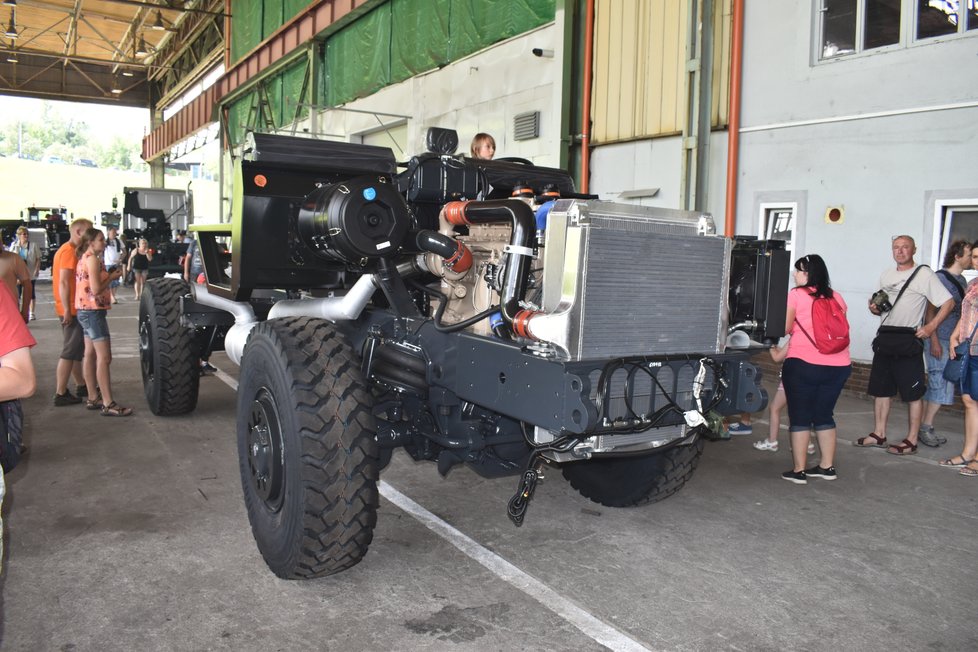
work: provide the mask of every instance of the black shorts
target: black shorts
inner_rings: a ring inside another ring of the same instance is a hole
[[[68,326],[62,324],[63,334],[63,349],[59,358],[72,361],[80,361],[83,359],[85,350],[83,330],[76,317]]]
[[[927,377],[922,355],[903,357],[895,357],[877,354],[873,358],[867,393],[875,397],[892,397],[898,393],[903,401],[908,402],[919,400],[924,396],[927,390]]]

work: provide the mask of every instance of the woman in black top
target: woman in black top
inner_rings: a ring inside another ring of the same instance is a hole
[[[148,277],[149,263],[153,257],[153,251],[148,248],[148,241],[141,237],[138,241],[138,247],[131,252],[128,262],[127,271],[132,271],[134,280],[135,299],[138,300],[141,294],[146,278]]]

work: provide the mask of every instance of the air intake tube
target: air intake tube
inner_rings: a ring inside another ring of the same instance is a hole
[[[471,269],[473,258],[470,250],[464,243],[446,235],[430,230],[421,230],[416,233],[415,240],[417,247],[422,251],[434,253],[444,259],[444,265],[453,271],[463,273]]]
[[[527,204],[519,200],[491,200],[478,202],[460,201],[447,203],[443,211],[447,221],[454,225],[467,225],[511,222],[512,226],[512,234],[510,243],[506,250],[505,276],[503,282],[500,310],[505,321],[511,324],[520,309],[519,302],[523,297],[527,289],[529,268],[534,252],[532,245],[536,224],[533,211]]]

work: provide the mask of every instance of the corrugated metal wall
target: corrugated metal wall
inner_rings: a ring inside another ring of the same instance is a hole
[[[685,116],[685,61],[688,2],[684,0],[597,0],[595,10],[594,79],[592,113],[593,124],[591,142],[596,144],[682,133]],[[715,4],[712,123],[715,128],[726,124],[728,103],[731,0],[717,0]]]

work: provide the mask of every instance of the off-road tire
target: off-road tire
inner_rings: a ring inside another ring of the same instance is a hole
[[[678,492],[691,477],[698,463],[705,444],[701,438],[697,438],[692,444],[679,446],[646,455],[610,458],[596,458],[585,461],[568,463],[562,466],[562,474],[580,494],[596,503],[609,507],[630,507],[658,502]]]
[[[371,395],[362,374],[359,359],[347,340],[327,321],[302,317],[268,320],[255,327],[244,348],[237,398],[237,435],[240,473],[246,508],[258,548],[269,568],[283,579],[303,579],[330,575],[356,565],[366,553],[373,536],[378,504],[378,457]]]
[[[138,324],[140,363],[146,399],[153,414],[160,416],[172,416],[191,413],[197,406],[200,378],[199,357],[192,332],[180,324],[180,297],[189,294],[189,285],[182,280],[171,278],[150,279],[145,283],[140,299]]]

